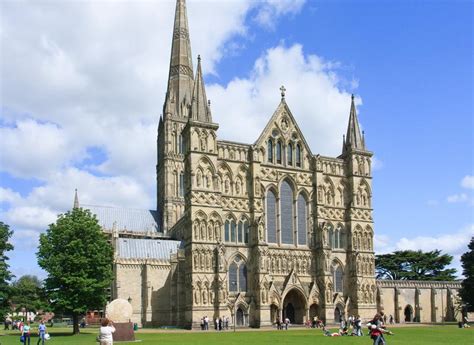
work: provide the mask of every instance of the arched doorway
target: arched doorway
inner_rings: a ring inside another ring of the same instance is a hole
[[[238,308],[236,312],[236,316],[237,326],[244,326],[244,313],[242,309],[240,308]]]
[[[292,324],[303,324],[305,317],[305,308],[306,306],[305,299],[301,292],[295,289],[293,289],[286,295],[284,300],[283,307],[283,319],[288,318]]]
[[[277,319],[278,318],[280,317],[279,313],[278,308],[276,305],[272,304],[270,308],[270,319],[272,323],[275,323]]]
[[[407,305],[404,310],[405,322],[412,322],[413,320],[413,307],[411,305]]]
[[[319,306],[317,304],[313,304],[310,306],[309,313],[310,319],[313,320],[315,316],[319,317]]]
[[[342,320],[343,316],[343,312],[341,308],[341,306],[336,306],[335,310],[334,311],[334,320],[336,323],[340,323]]]

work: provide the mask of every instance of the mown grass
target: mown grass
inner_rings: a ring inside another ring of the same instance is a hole
[[[142,345],[155,344],[163,345],[170,344],[189,344],[204,345],[223,344],[227,345],[276,344],[312,344],[322,344],[372,344],[370,337],[324,337],[320,329],[301,329],[286,331],[267,331],[263,330],[253,331],[239,331],[235,333],[231,331],[219,332],[211,331],[201,332],[178,331],[167,333],[147,333],[139,331],[135,335]],[[450,344],[463,345],[474,345],[474,328],[466,329],[460,329],[455,326],[437,326],[393,328],[395,335],[386,337],[387,345],[446,345]],[[51,340],[46,343],[50,345],[77,345],[94,344],[98,329],[86,329],[79,335],[74,336],[70,335],[70,328],[56,328],[50,330]],[[2,331],[0,338],[0,345],[8,345],[19,344],[19,333],[10,331],[6,332]],[[36,344],[38,338],[34,335],[31,340],[31,344]]]

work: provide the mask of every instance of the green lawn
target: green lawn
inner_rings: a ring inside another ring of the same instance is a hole
[[[228,331],[218,333],[214,331],[200,332],[181,331],[169,333],[143,333],[139,331],[135,334],[137,339],[142,340],[139,344],[145,345],[150,344],[195,344],[210,345],[214,344],[237,345],[266,344],[322,344],[372,344],[370,337],[324,337],[321,330],[317,329],[303,330],[277,331],[239,331],[235,333]],[[427,326],[425,327],[412,327],[394,328],[395,335],[386,337],[388,345],[418,345],[425,344],[434,345],[439,344],[474,345],[474,328],[466,329],[460,329],[455,326]],[[51,345],[76,345],[95,344],[97,329],[87,329],[77,336],[71,336],[65,333],[71,329],[57,328],[50,331],[52,338],[46,344]],[[0,345],[20,345],[18,333],[0,331]],[[36,344],[37,338],[33,336],[31,344]]]

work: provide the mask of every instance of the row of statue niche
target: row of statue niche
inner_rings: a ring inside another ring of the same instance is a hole
[[[216,176],[216,189],[220,190],[223,193],[228,195],[232,194],[232,184],[234,189],[235,195],[240,195],[245,194],[245,185],[240,176],[237,177],[234,184],[227,175],[224,175],[223,183],[220,176]],[[204,174],[200,168],[196,173],[196,185],[198,188],[213,189],[213,178],[212,173],[208,169]]]
[[[360,303],[367,304],[371,304],[375,303],[375,286],[373,285],[362,285],[358,291],[357,296],[358,296],[358,300]]]
[[[338,188],[337,194],[337,198],[332,186],[327,185],[326,188],[322,186],[318,186],[318,202],[320,203],[324,203],[328,205],[334,205],[335,201],[337,204],[337,206],[343,206],[345,205],[344,198],[344,192],[343,188]]]
[[[221,241],[221,231],[222,225],[217,221],[212,221],[206,222],[205,220],[195,219],[193,226],[193,232],[195,240],[210,241]]]
[[[356,231],[353,236],[353,245],[354,249],[363,250],[372,250],[372,237],[370,233],[366,232],[362,233],[358,231]]]
[[[194,291],[193,296],[194,294],[194,305],[211,305],[215,303],[214,299],[216,296],[213,287],[206,282],[202,285],[199,281],[196,286],[193,286]],[[225,282],[221,282],[218,284],[217,303],[223,303],[227,299],[228,293],[225,288]]]
[[[374,259],[370,258],[357,258],[357,273],[359,273],[365,275],[374,275],[375,269],[375,264]]]
[[[278,256],[270,255],[268,259],[267,259],[269,271],[273,274],[287,274],[294,270],[297,274],[301,274],[306,275],[311,269],[311,260],[307,257],[298,258],[290,255],[284,255]]]
[[[354,163],[355,167],[354,168],[354,173],[367,176],[370,175],[371,166],[371,162],[370,158],[366,157],[367,158],[364,157],[356,156]]]
[[[193,252],[193,265],[194,269],[199,270],[197,269],[208,271],[212,271],[215,266],[215,256],[213,250],[209,249],[201,250],[200,250]]]

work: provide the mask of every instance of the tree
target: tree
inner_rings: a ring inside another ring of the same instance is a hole
[[[13,245],[8,242],[13,233],[9,228],[7,224],[0,222],[0,320],[4,319],[6,315],[10,312],[9,296],[10,292],[9,281],[14,277],[9,270],[8,259],[10,259],[6,255],[7,252],[13,250]]]
[[[461,261],[463,269],[463,274],[465,278],[462,282],[462,287],[460,291],[460,295],[464,303],[466,303],[467,307],[470,311],[474,310],[474,237],[472,237],[468,247],[470,250],[465,253],[461,256]]]
[[[451,263],[453,257],[447,254],[441,254],[441,250],[435,250],[428,252],[406,250],[404,251],[396,251],[393,253],[380,255],[376,255],[376,267],[377,279],[402,280],[436,280],[451,281],[455,279],[456,269],[446,269],[445,267]]]
[[[28,275],[24,275],[11,284],[11,303],[16,312],[24,311],[25,315],[29,312],[36,312],[47,308],[48,303],[43,293],[42,286],[42,282],[36,276]]]
[[[40,236],[40,243],[37,255],[39,265],[49,273],[45,281],[45,286],[49,297],[56,310],[72,314],[73,318],[73,334],[79,333],[78,320],[80,315],[91,309],[99,309],[106,305],[107,299],[106,289],[111,286],[112,278],[113,250],[105,235],[102,231],[95,216],[88,210],[80,208],[74,208],[73,210],[59,216],[56,223],[50,225],[46,233]]]

